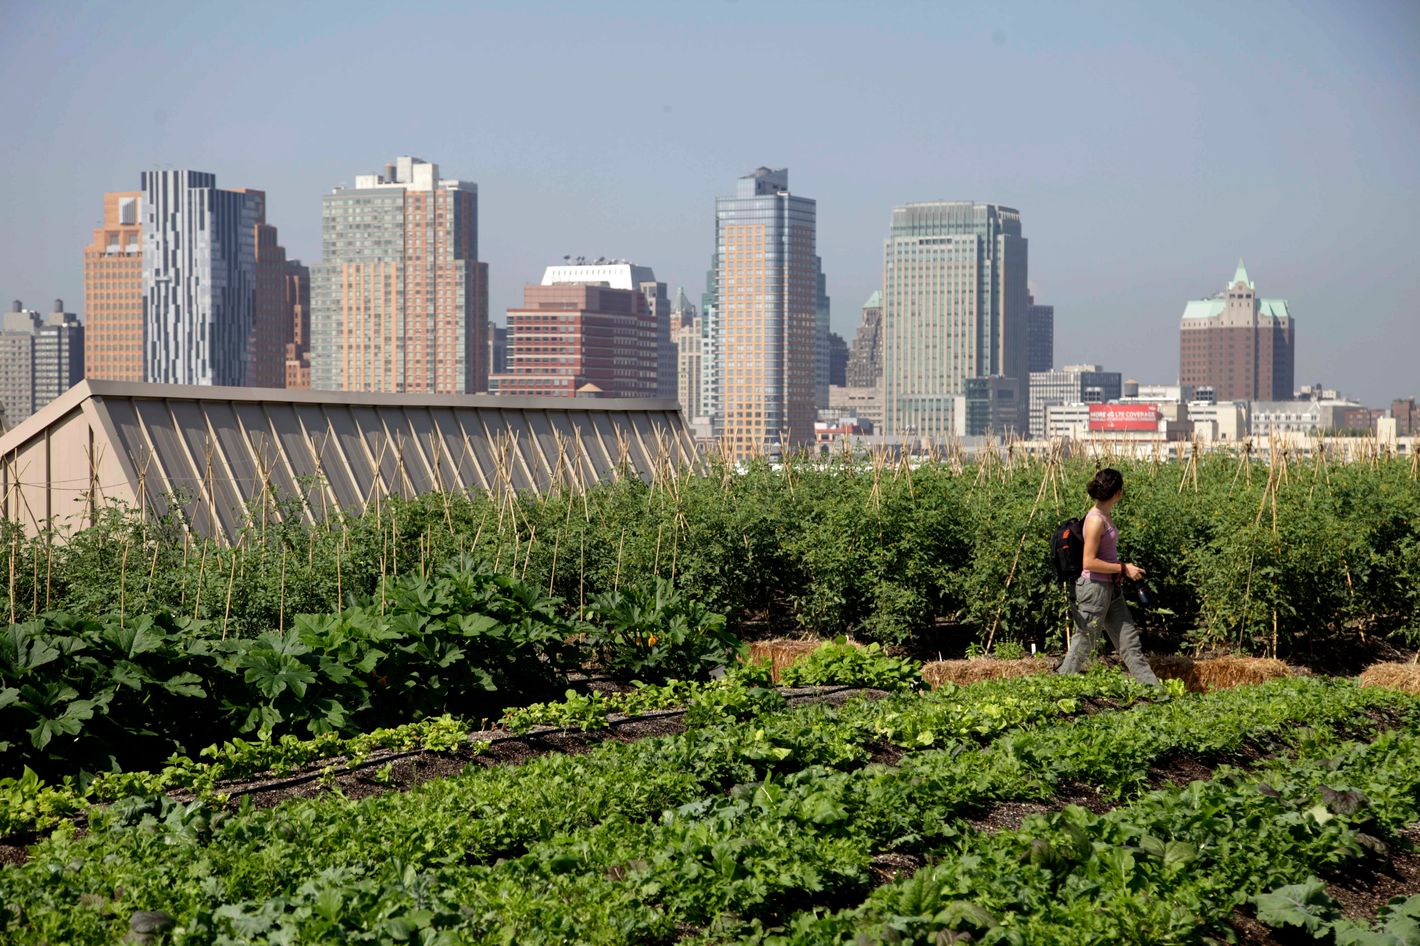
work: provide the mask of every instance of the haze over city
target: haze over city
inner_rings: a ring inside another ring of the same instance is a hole
[[[1320,382],[1375,405],[1420,390],[1420,268],[1408,225],[1420,212],[1420,8],[1413,3],[1192,5],[1170,9],[1124,5],[845,3],[515,3],[459,4],[6,4],[0,46],[0,110],[9,141],[3,161],[5,224],[0,230],[0,294],[42,306],[61,296],[75,309],[83,298],[81,248],[100,219],[102,192],[137,188],[140,171],[174,166],[215,172],[221,186],[265,189],[268,215],[292,257],[320,260],[320,196],[402,153],[420,155],[480,187],[480,252],[490,269],[490,312],[498,321],[545,268],[567,254],[631,258],[698,302],[714,241],[714,201],[757,165],[789,168],[792,191],[818,201],[818,239],[836,332],[851,340],[864,299],[879,286],[891,208],[910,201],[953,199],[997,202],[1020,210],[1036,298],[1056,307],[1056,362],[1093,361],[1148,382],[1178,378],[1177,324],[1185,301],[1220,291],[1241,256],[1261,294],[1288,299],[1297,328],[1296,383]]]

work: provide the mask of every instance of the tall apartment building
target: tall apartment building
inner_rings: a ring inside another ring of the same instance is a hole
[[[17,424],[62,394],[84,377],[84,327],[74,313],[65,312],[62,300],[55,299],[52,313],[43,316],[37,311],[24,309],[20,301],[16,300],[0,322],[0,407],[6,427]]]
[[[966,202],[913,203],[895,209],[884,251],[883,321],[883,379],[885,428],[889,436],[925,443],[955,437],[957,397],[967,395],[967,379],[1001,377],[1023,381],[1027,378],[1026,325],[1028,247],[1017,210],[994,204]],[[1018,400],[1022,415],[1014,428],[1023,430],[1025,398]],[[982,388],[988,391],[1005,390],[993,382]]]
[[[1032,439],[1043,439],[1048,432],[1047,413],[1049,407],[1072,404],[1104,403],[1119,399],[1123,392],[1122,373],[1104,371],[1100,365],[1068,365],[1063,368],[1031,373],[1029,379],[1029,432]]]
[[[1051,371],[1054,366],[1054,306],[1037,304],[1032,295],[1028,294],[1026,313],[1027,357],[1027,371],[1031,373]]]
[[[1223,291],[1211,297],[1187,303],[1180,325],[1180,383],[1211,388],[1219,401],[1287,400],[1293,396],[1296,333],[1286,300],[1259,298],[1241,260],[1235,273]]]
[[[220,190],[213,174],[186,170],[143,172],[140,191],[104,194],[104,222],[84,249],[86,330],[85,375],[98,379],[282,387],[286,382],[287,350],[296,321],[286,283],[298,263],[287,261],[275,228],[265,221],[265,194],[249,189]]]
[[[706,290],[701,297],[700,315],[702,326],[701,403],[702,417],[710,419],[712,437],[720,415],[720,375],[722,364],[720,353],[721,338],[718,305],[718,254],[712,254],[710,267],[706,275]]]
[[[310,332],[310,276],[309,269],[296,260],[289,260],[283,280],[284,296],[283,306],[290,314],[291,326],[285,346],[285,387],[293,389],[309,389],[311,385],[311,372],[309,346]]]
[[[311,268],[311,379],[315,389],[425,393],[473,393],[488,389],[488,265],[478,261],[478,195],[475,183],[440,178],[437,164],[404,155],[385,167],[382,174],[357,176],[353,189],[338,188],[322,198],[322,261]]]
[[[600,266],[548,267],[540,285],[526,285],[522,307],[508,311],[508,371],[495,377],[497,393],[510,395],[650,398],[658,396],[658,367],[661,354],[657,324],[642,286],[655,280],[649,268],[623,264]]]
[[[246,386],[254,375],[257,283],[257,230],[264,221],[264,194],[254,191],[218,189],[214,174],[187,170],[160,170],[141,173],[144,312],[143,360],[145,381],[161,383]]]
[[[703,324],[697,308],[689,301],[682,288],[678,290],[672,306],[672,336],[677,358],[676,395],[683,417],[688,422],[697,417],[705,416],[702,397],[703,357]]]
[[[141,192],[111,192],[104,195],[102,225],[93,230],[93,239],[84,249],[85,376],[94,379],[129,381],[145,381],[144,358],[144,297]]]
[[[816,252],[816,201],[789,193],[788,170],[761,167],[738,180],[734,196],[716,199],[717,231],[712,300],[711,349],[716,360],[714,431],[734,458],[781,454],[785,449],[812,447],[815,433],[819,308],[823,304]]]
[[[881,377],[882,370],[881,353],[882,304],[880,291],[874,291],[862,307],[862,319],[851,347],[845,381],[846,386],[862,388],[875,386]]]

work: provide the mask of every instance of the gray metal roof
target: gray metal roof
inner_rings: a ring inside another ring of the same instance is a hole
[[[66,531],[90,523],[101,506],[120,501],[157,516],[179,501],[196,533],[234,542],[249,509],[278,498],[305,497],[302,517],[314,522],[335,509],[358,513],[383,496],[413,496],[436,490],[544,490],[611,479],[623,471],[645,478],[694,463],[698,454],[674,400],[387,394],[185,386],[85,380],[0,438],[0,513],[35,532],[51,521]]]

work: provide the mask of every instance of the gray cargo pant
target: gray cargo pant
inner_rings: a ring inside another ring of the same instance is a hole
[[[1113,582],[1098,582],[1081,576],[1076,582],[1072,614],[1076,629],[1066,656],[1056,672],[1063,674],[1081,672],[1093,656],[1099,644],[1100,631],[1105,632],[1120,654],[1125,665],[1134,678],[1146,684],[1158,685],[1158,679],[1143,656],[1139,634],[1122,594]]]

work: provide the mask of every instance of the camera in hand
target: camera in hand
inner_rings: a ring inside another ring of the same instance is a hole
[[[1131,602],[1146,608],[1150,606],[1152,599],[1152,594],[1145,581],[1125,581],[1125,597]]]

